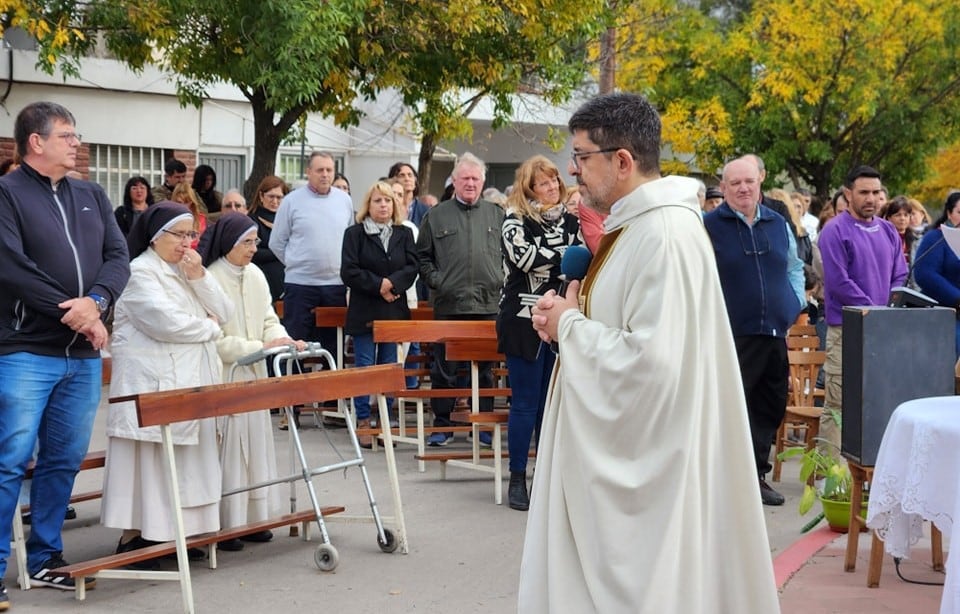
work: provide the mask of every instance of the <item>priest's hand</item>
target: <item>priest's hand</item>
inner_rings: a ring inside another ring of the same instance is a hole
[[[580,285],[579,281],[574,280],[569,283],[564,297],[551,290],[538,300],[532,310],[532,323],[539,336],[543,341],[548,343],[557,339],[557,332],[559,320],[562,314],[571,309],[579,310],[579,303],[578,296]]]

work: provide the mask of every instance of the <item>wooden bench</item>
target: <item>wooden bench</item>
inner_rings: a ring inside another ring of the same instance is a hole
[[[479,401],[481,397],[510,397],[510,388],[504,387],[479,389],[479,363],[502,361],[506,358],[497,351],[496,323],[492,321],[378,321],[374,323],[374,341],[418,341],[445,344],[447,360],[469,361],[471,387],[469,391],[471,412],[467,413],[452,412],[451,419],[468,422],[473,436],[472,453],[467,459],[450,458],[445,454],[435,455],[426,451],[424,436],[428,429],[423,424],[423,398],[455,398],[465,396],[466,389],[423,389],[401,392],[398,396],[417,399],[417,459],[419,467],[424,470],[426,461],[436,460],[440,462],[441,479],[445,479],[447,465],[494,473],[495,503],[502,504],[502,434],[501,425],[507,422],[508,412],[479,413]],[[478,435],[481,430],[492,431],[493,465],[482,464]],[[432,427],[429,432],[451,432],[457,427]]]
[[[215,544],[221,541],[237,538],[257,532],[287,526],[299,524],[305,540],[309,540],[309,526],[316,518],[316,512],[311,509],[288,514],[262,521],[187,538],[185,543],[188,548],[208,548],[208,560],[210,568],[215,569],[217,565]],[[123,578],[130,577],[128,573],[113,574],[113,570],[118,567],[123,567],[175,553],[177,548],[176,541],[170,541],[130,551],[81,562],[57,570],[57,575],[65,574],[74,577],[96,576],[100,578]],[[341,506],[330,506],[321,508],[322,516],[329,516],[343,512],[345,508]]]
[[[14,515],[11,534],[11,549],[17,562],[18,572],[18,582],[22,590],[30,590],[29,575],[27,569],[27,557],[25,532],[21,514],[29,511],[29,505],[23,505]],[[99,450],[88,453],[80,464],[79,471],[103,468],[105,464],[105,450]],[[102,489],[72,494],[69,503],[73,504],[102,498]],[[112,374],[112,358],[105,355],[101,360],[101,382],[103,386],[109,385]],[[25,472],[24,479],[32,479],[35,465],[31,460]]]
[[[505,357],[497,349],[497,340],[495,336],[463,338],[448,338],[443,340],[446,346],[446,355],[449,360],[470,361],[471,397],[471,409],[469,413],[451,412],[451,419],[456,420],[460,419],[470,423],[473,428],[473,442],[472,457],[468,459],[448,459],[441,462],[441,479],[445,479],[445,470],[448,464],[469,469],[493,472],[495,500],[497,505],[502,504],[503,453],[502,446],[502,425],[507,423],[509,415],[508,411],[479,412],[479,398],[481,390],[491,395],[509,397],[510,393],[509,388],[479,389],[479,362],[504,361]],[[479,448],[478,428],[492,426],[492,465],[482,464]]]
[[[187,538],[184,532],[180,501],[178,474],[173,449],[171,423],[217,417],[258,410],[276,405],[289,406],[368,394],[381,394],[378,404],[381,419],[389,419],[383,394],[403,387],[402,368],[396,364],[368,368],[318,372],[257,380],[131,395],[112,399],[111,402],[135,401],[139,426],[160,426],[164,459],[167,466],[167,485],[171,498],[176,539],[173,543],[178,562],[178,571],[137,571],[120,568],[137,561],[137,557],[149,558],[153,555],[171,552],[171,543],[153,546],[144,553],[120,553],[59,568],[52,574],[76,579],[76,599],[85,599],[85,577],[100,577],[179,581],[185,612],[194,613],[191,577],[187,553],[187,545],[208,545],[221,540],[257,532],[265,528],[305,522],[306,518],[299,512],[260,523],[255,523],[205,535]],[[387,467],[393,496],[397,541],[403,553],[408,550],[394,456],[389,431],[385,435]],[[303,472],[289,479],[304,479],[315,472],[304,467]],[[213,567],[216,561],[215,549],[211,549],[210,562]],[[359,458],[342,465],[360,465],[363,461]],[[326,535],[322,523],[317,522],[326,543]],[[344,508],[333,506],[329,513],[337,513]],[[317,518],[311,509],[308,518]]]
[[[487,320],[379,320],[373,324],[373,336],[376,343],[395,343],[400,344],[413,342],[434,343],[476,339],[496,340],[495,322]],[[467,389],[434,389],[421,388],[414,390],[400,390],[396,392],[399,411],[400,431],[397,441],[417,445],[418,471],[425,472],[425,461],[419,457],[426,457],[426,432],[459,432],[458,427],[433,428],[429,430],[424,424],[424,399],[465,397]],[[473,401],[473,407],[477,409],[480,396],[509,397],[509,388],[479,389],[476,376],[472,368],[470,396]],[[407,434],[403,404],[405,399],[413,399],[416,404],[416,434],[412,437]],[[468,430],[474,433],[476,443],[477,425],[471,425]],[[404,363],[404,356],[398,351],[398,362]],[[450,347],[447,343],[448,358],[460,360],[449,355]],[[489,359],[498,360],[499,354]]]
[[[323,348],[331,352],[335,360],[337,369],[343,369],[345,365],[345,338],[344,329],[346,318],[346,307],[314,307],[313,311],[315,318],[315,326],[319,328],[336,328],[336,350],[332,352],[330,348]],[[340,420],[347,420],[351,415],[350,406],[352,399],[337,399],[337,409],[332,409],[319,406],[314,409],[314,417],[318,420],[325,418],[334,418]],[[306,359],[305,363],[319,363],[320,359]]]
[[[447,463],[463,463],[467,462],[472,463],[476,463],[478,459],[475,456],[473,451],[456,451],[452,452],[436,453],[427,454],[424,460],[437,461],[440,465],[440,476],[441,480],[446,479],[446,469]],[[493,451],[484,451],[478,453],[479,459],[492,460],[499,462],[510,456],[499,456]],[[536,451],[530,450],[528,454],[528,458],[536,458]]]

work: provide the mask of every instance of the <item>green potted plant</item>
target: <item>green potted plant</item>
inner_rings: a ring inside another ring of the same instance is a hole
[[[819,498],[823,511],[813,521],[804,526],[803,531],[808,531],[814,527],[825,517],[831,529],[843,533],[847,532],[849,526],[851,495],[853,480],[847,463],[840,458],[839,453],[832,454],[823,452],[817,446],[808,451],[800,447],[795,447],[783,451],[779,456],[781,460],[800,457],[801,463],[799,479],[804,485],[804,491],[799,503],[799,511],[801,515],[807,514],[813,507],[815,501]],[[861,512],[862,517],[866,515],[866,500],[863,501]],[[819,440],[820,446],[831,446],[830,442]],[[809,485],[811,475],[816,478],[815,486]]]

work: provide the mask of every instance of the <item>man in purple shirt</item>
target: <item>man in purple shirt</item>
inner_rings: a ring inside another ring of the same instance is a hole
[[[887,221],[875,216],[883,196],[883,188],[880,174],[870,166],[859,166],[850,171],[846,178],[842,190],[849,207],[824,227],[817,241],[822,256],[826,320],[828,327],[826,343],[827,357],[824,367],[825,379],[825,394],[824,411],[821,417],[820,437],[833,445],[824,452],[838,454],[840,447],[840,431],[838,421],[834,416],[842,416],[842,307],[847,306],[874,306],[887,304],[891,288],[903,284],[908,272],[897,230]]]

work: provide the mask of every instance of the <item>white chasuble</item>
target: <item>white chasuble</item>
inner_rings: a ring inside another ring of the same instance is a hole
[[[667,177],[644,184],[615,205],[605,225],[608,232],[581,290],[584,313],[570,310],[561,317],[558,334],[559,354],[544,416],[521,567],[518,611],[524,614],[552,613],[601,614],[771,614],[780,612],[737,359],[711,245],[702,223],[694,179]]]

